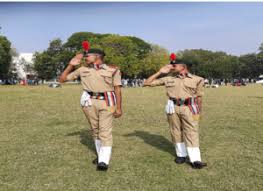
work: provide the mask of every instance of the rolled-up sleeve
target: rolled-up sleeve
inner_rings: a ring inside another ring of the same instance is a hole
[[[200,97],[204,95],[204,79],[201,79],[197,84],[197,96],[201,96]]]
[[[68,75],[67,74],[66,80],[68,81],[77,79],[80,75],[80,68],[78,68],[78,69],[72,72]]]
[[[160,86],[164,85],[167,78],[168,77],[164,77],[162,78],[156,79],[151,82],[150,86],[152,87],[156,86]]]
[[[113,77],[113,85],[116,86],[121,86],[122,85],[121,80],[121,73],[119,69],[118,68]]]

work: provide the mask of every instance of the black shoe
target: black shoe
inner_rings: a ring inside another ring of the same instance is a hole
[[[108,167],[108,165],[103,162],[99,162],[101,163],[98,163],[97,168],[98,171],[107,171]]]
[[[196,162],[191,163],[192,168],[195,169],[201,169],[207,166],[207,163],[205,163],[198,161],[194,161]]]
[[[95,165],[99,164],[98,163],[98,158],[98,157],[96,158],[91,162]]]
[[[186,157],[176,157],[175,162],[175,163],[180,164],[182,164],[186,162]]]

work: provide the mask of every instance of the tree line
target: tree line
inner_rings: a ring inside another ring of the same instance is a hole
[[[32,68],[36,73],[39,79],[46,80],[55,79],[62,72],[69,62],[72,57],[77,53],[82,52],[81,42],[87,40],[91,43],[91,48],[100,48],[104,50],[106,54],[105,61],[106,63],[118,66],[121,70],[124,78],[143,78],[147,77],[158,70],[160,67],[169,63],[169,51],[166,49],[157,45],[151,44],[139,38],[131,36],[123,36],[112,34],[99,34],[88,32],[78,32],[73,34],[64,42],[58,38],[50,41],[49,46],[47,49],[41,52],[35,52],[34,55]],[[232,79],[235,78],[255,78],[262,74],[263,74],[263,42],[256,53],[251,53],[239,56],[234,56],[221,51],[217,52],[208,50],[198,49],[190,49],[179,51],[176,53],[182,60],[190,65],[192,73],[208,78]],[[8,39],[4,36],[0,36],[0,78],[5,78],[10,77],[10,68],[14,52]]]

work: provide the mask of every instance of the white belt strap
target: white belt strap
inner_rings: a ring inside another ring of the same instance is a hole
[[[175,113],[175,106],[173,101],[169,99],[168,98],[167,104],[165,108],[165,110],[167,114],[171,114]]]
[[[85,91],[83,91],[80,101],[80,104],[82,107],[87,106],[91,106],[92,104],[91,98],[90,94],[89,94]]]

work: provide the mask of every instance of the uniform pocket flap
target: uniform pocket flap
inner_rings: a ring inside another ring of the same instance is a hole
[[[101,71],[100,74],[104,79],[104,81],[108,84],[112,85],[113,81],[112,74],[111,72],[103,71]]]
[[[195,82],[191,81],[184,81],[184,85],[187,87],[192,88],[196,88],[197,86]]]
[[[112,78],[112,74],[113,73],[104,71],[100,73],[101,76],[109,78]]]
[[[91,75],[90,71],[85,71],[81,72],[81,76],[80,74],[81,77],[86,77]]]
[[[172,81],[166,81],[165,84],[166,87],[170,87],[175,86],[175,81],[171,80]]]

